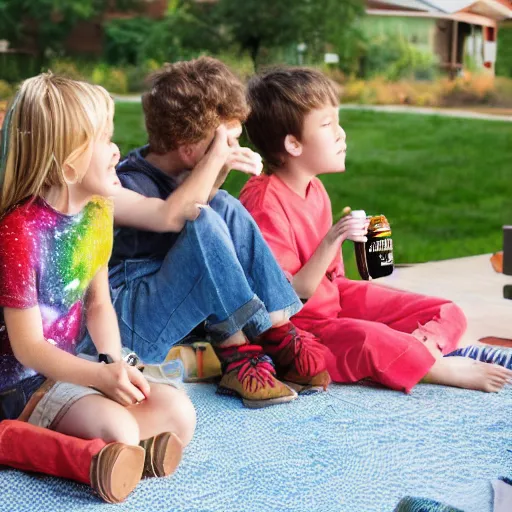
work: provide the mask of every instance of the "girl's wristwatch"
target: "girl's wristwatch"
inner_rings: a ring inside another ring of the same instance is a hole
[[[113,358],[108,354],[104,353],[99,353],[98,356],[98,361],[101,363],[110,364],[114,362]]]

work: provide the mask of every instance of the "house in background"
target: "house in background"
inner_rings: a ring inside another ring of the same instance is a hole
[[[365,33],[371,35],[399,34],[412,44],[423,50],[432,52],[437,55],[440,67],[454,77],[463,67],[465,59],[470,60],[474,68],[485,69],[494,74],[497,46],[497,33],[499,24],[512,17],[512,0],[367,0],[366,5],[367,18],[363,21]]]

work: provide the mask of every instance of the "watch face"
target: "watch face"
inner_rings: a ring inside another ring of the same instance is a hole
[[[129,365],[132,366],[138,366],[142,364],[143,363],[139,356],[133,351],[126,347],[122,347],[121,354],[122,359]]]

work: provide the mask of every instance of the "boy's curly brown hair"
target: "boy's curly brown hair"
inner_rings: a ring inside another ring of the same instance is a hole
[[[197,143],[203,139],[223,121],[238,120],[243,123],[250,112],[245,97],[244,85],[225,64],[215,58],[202,57],[194,60],[167,64],[149,78],[149,90],[142,96],[142,102],[151,151],[160,154],[176,149],[182,145]]]

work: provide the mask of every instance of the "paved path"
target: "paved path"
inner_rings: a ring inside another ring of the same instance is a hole
[[[141,95],[118,95],[112,94],[113,99],[118,102],[133,103],[140,103],[141,101]]]
[[[454,109],[446,109],[426,107],[419,107],[400,105],[370,105],[348,104],[344,104],[339,107],[343,110],[362,110],[389,113],[401,113],[444,116],[449,117],[499,121],[512,122],[512,115],[497,115],[466,110]],[[128,96],[114,96],[115,100],[120,102],[137,103],[141,101],[140,95],[130,95]]]
[[[363,110],[388,113],[392,113],[434,115],[457,118],[462,118],[486,120],[512,122],[512,115],[497,115],[466,110],[454,109],[447,109],[427,107],[419,107],[400,105],[370,105],[348,104],[344,104],[339,107],[343,110]]]

